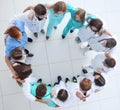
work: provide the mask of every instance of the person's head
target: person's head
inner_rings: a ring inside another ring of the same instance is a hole
[[[78,9],[75,15],[75,20],[82,22],[85,20],[86,11],[84,9],[78,8]]]
[[[46,94],[47,90],[46,85],[45,84],[41,84],[37,87],[36,92],[36,98],[40,99]]]
[[[45,6],[41,4],[37,4],[34,8],[35,16],[40,20],[41,20],[46,17],[46,15],[47,11]]]
[[[12,67],[14,68],[14,69],[17,73],[18,77],[22,80],[23,80],[29,76],[32,72],[31,65],[29,64],[27,64],[19,62],[18,65]]]
[[[82,78],[82,82],[81,80],[79,85],[80,87],[83,91],[88,91],[91,87],[92,83],[91,80],[90,80],[86,78],[84,78],[83,80]]]
[[[56,2],[53,6],[53,9],[55,13],[61,14],[65,13],[66,9],[66,5],[65,2],[61,1]]]
[[[94,74],[94,81],[95,85],[100,86],[100,87],[105,85],[105,81],[104,77],[100,74],[96,72],[94,72],[93,76]]]
[[[109,38],[106,43],[106,47],[111,49],[116,46],[117,43],[115,39],[113,38]]]
[[[11,35],[9,36],[17,40],[21,40],[22,38],[22,34],[19,28],[15,26],[11,26],[11,27],[7,29],[4,33],[5,34]]]
[[[113,68],[116,64],[116,62],[114,58],[106,58],[104,61],[104,65],[109,68]]]
[[[91,29],[94,33],[95,31],[95,33],[100,31],[103,25],[103,22],[99,19],[90,19],[92,20],[88,21],[88,25]]]
[[[68,96],[68,94],[67,90],[63,89],[60,89],[57,95],[57,97],[60,101],[65,102],[63,101],[67,100]]]
[[[15,48],[15,49],[11,51],[11,56],[10,57],[16,60],[18,60],[22,59],[22,54],[23,56],[22,52],[22,48],[20,47],[19,47]]]

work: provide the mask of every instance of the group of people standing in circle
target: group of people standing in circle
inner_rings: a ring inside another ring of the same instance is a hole
[[[11,71],[13,77],[21,88],[25,96],[30,100],[34,102],[35,101],[41,102],[53,107],[68,106],[74,102],[79,101],[85,101],[89,98],[91,94],[96,93],[104,88],[106,84],[106,76],[109,75],[109,71],[110,71],[114,68],[116,64],[116,60],[114,57],[115,50],[117,43],[116,39],[111,32],[110,33],[102,19],[96,15],[88,13],[85,9],[75,7],[70,4],[63,1],[59,1],[53,4],[38,4],[34,6],[30,6],[25,9],[23,13],[15,15],[10,21],[9,26],[4,33],[5,35],[5,60],[7,65]],[[76,35],[75,42],[80,45],[81,49],[83,48],[87,51],[93,50],[99,52],[91,62],[91,63],[88,67],[84,67],[78,76],[73,76],[72,81],[68,78],[65,79],[65,83],[62,79],[62,75],[57,77],[58,82],[55,82],[54,86],[48,85],[42,82],[42,79],[37,79],[32,72],[31,64],[26,64],[26,58],[35,56],[30,51],[24,47],[29,42],[33,42],[32,38],[27,37],[27,34],[25,30],[25,25],[33,34],[35,38],[39,37],[39,33],[46,34],[46,40],[50,39],[56,28],[57,30],[59,26],[67,12],[70,14],[70,18],[68,18],[68,22],[66,26],[65,26],[61,35],[61,38],[64,39],[67,37],[68,32],[73,33],[75,29],[78,29],[78,34]],[[43,28],[48,19],[48,24],[46,32]],[[93,71],[89,71],[85,68],[89,68]],[[84,47],[81,45],[85,43],[86,44]]]

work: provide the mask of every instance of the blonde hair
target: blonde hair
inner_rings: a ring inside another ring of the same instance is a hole
[[[86,12],[84,9],[78,8],[77,13],[76,11],[75,17],[77,14],[80,18],[82,22],[83,21],[85,20],[85,16]]]

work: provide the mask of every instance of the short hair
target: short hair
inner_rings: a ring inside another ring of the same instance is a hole
[[[18,77],[22,80],[23,80],[29,76],[32,72],[31,65],[30,64],[26,64],[21,62],[16,62],[19,64],[15,66],[13,66],[14,69],[17,73]]]
[[[60,11],[65,12],[66,10],[66,6],[65,2],[61,1],[56,2],[53,6],[53,9],[55,13],[58,13]]]
[[[110,38],[107,40],[106,47],[111,49],[111,48],[115,47],[117,43],[115,39],[114,38]]]
[[[92,83],[91,80],[90,80],[86,78],[84,78],[80,83],[79,85],[82,90],[87,91],[91,88]]]
[[[85,17],[86,11],[84,9],[80,8],[79,7],[75,15],[78,15],[83,23],[84,19],[85,21]]]
[[[112,68],[116,65],[116,62],[114,58],[106,58],[104,61],[107,66],[107,67]]]
[[[16,39],[20,36],[20,32],[21,32],[19,28],[16,26],[11,26],[11,27],[7,29],[4,33],[5,34],[9,34],[10,36],[11,37],[15,39]]]
[[[40,4],[37,4],[34,8],[35,14],[39,15],[37,16],[45,15],[47,11],[44,5]]]
[[[41,84],[37,87],[36,92],[36,98],[41,99],[46,93],[47,89],[45,84]]]
[[[63,101],[67,100],[68,96],[68,94],[67,90],[63,89],[60,89],[57,95],[57,97],[60,101],[65,102]]]
[[[95,85],[100,86],[100,87],[105,85],[106,82],[104,77],[100,74],[96,72],[94,72],[93,76],[97,75],[101,76],[100,77],[96,79],[94,77],[94,81]]]
[[[16,60],[18,60],[22,58],[22,51],[21,47],[19,47],[15,48],[15,49],[11,51],[11,57]]]
[[[91,19],[88,24],[88,26],[93,27],[91,26],[95,26],[97,28],[96,32],[99,32],[101,29],[103,25],[103,22],[99,19]]]

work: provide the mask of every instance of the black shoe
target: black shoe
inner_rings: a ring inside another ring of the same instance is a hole
[[[54,26],[54,29],[57,29],[57,26]]]
[[[41,29],[41,33],[44,34],[45,34],[45,33],[44,29]]]
[[[37,82],[41,83],[42,81],[41,77],[40,79],[37,80]]]
[[[33,39],[29,37],[28,38],[28,42],[33,42]]]
[[[54,86],[59,84],[57,83],[59,82],[56,82],[55,81]]]
[[[46,36],[46,40],[50,39],[49,38],[49,36]]]
[[[85,69],[82,69],[82,72],[85,74],[89,72]]]
[[[38,33],[36,32],[34,33],[33,33],[36,38],[38,37]]]
[[[28,57],[32,57],[35,56],[31,53],[28,53],[27,56]]]
[[[62,35],[62,39],[66,38],[64,37],[66,36]]]
[[[77,83],[77,78],[73,76],[72,81],[75,83]]]
[[[71,30],[70,29],[70,33],[73,33],[75,31]]]
[[[62,77],[60,76],[57,77],[58,81],[58,85],[62,79]]]
[[[66,83],[70,81],[69,78],[66,78],[65,80],[65,84]]]
[[[49,86],[51,87],[51,84],[46,85]]]
[[[28,54],[29,52],[29,50],[25,49],[24,50],[25,54]]]

